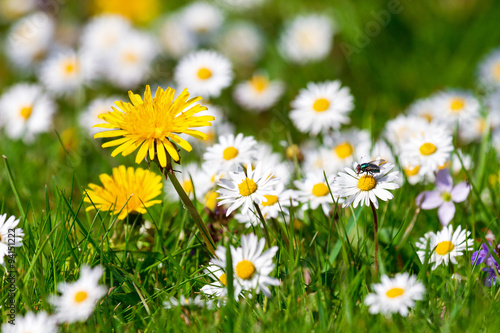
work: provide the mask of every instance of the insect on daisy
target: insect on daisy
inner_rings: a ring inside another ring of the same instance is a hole
[[[241,169],[235,172],[229,172],[230,180],[226,179],[221,179],[218,184],[221,188],[217,191],[220,195],[219,199],[220,199],[219,205],[231,204],[227,211],[226,216],[229,216],[233,211],[242,206],[242,214],[246,214],[249,209],[252,208],[254,203],[258,204],[267,201],[265,195],[271,193],[273,186],[279,182],[279,178],[273,178],[273,174],[262,172],[262,164],[260,161],[253,170],[251,164],[247,164],[246,172]]]
[[[279,248],[275,246],[265,251],[264,250],[265,242],[264,238],[259,239],[255,234],[250,234],[241,236],[241,247],[235,248],[231,246],[231,254],[234,273],[235,289],[235,295],[239,294],[241,290],[253,290],[262,291],[267,297],[271,297],[271,292],[268,286],[279,286],[281,282],[277,279],[269,276],[275,266],[272,260]],[[212,259],[211,264],[225,269],[226,265],[226,249],[220,245],[216,252],[218,259]]]
[[[58,296],[53,295],[49,298],[49,302],[55,307],[55,316],[58,322],[65,322],[69,323],[86,320],[93,312],[97,301],[106,294],[107,288],[98,284],[104,270],[100,267],[96,267],[92,269],[87,266],[81,266],[81,275],[79,279],[73,283],[68,283],[64,282],[59,284],[57,288],[62,295]]]
[[[206,139],[207,135],[191,128],[210,126],[215,117],[207,116],[194,117],[196,113],[208,109],[198,104],[194,105],[201,97],[190,98],[186,88],[177,98],[174,98],[175,90],[170,88],[163,90],[159,86],[153,100],[149,84],[145,90],[144,101],[140,96],[129,91],[129,97],[132,103],[125,103],[121,101],[114,102],[119,109],[112,106],[113,111],[102,114],[98,117],[106,122],[94,126],[114,130],[97,133],[93,138],[108,138],[122,136],[124,137],[103,143],[102,148],[119,146],[110,154],[114,157],[119,154],[126,156],[139,149],[136,158],[136,163],[140,163],[149,154],[151,160],[157,157],[161,167],[167,168],[167,154],[176,161],[181,160],[174,142],[187,151],[191,151],[192,147],[188,142],[179,136],[179,134],[186,134],[202,140]]]
[[[373,285],[372,288],[375,292],[367,295],[364,301],[365,305],[369,306],[369,312],[372,314],[380,313],[388,316],[394,313],[399,313],[403,316],[407,316],[409,312],[409,309],[414,307],[417,300],[422,300],[425,292],[425,288],[423,284],[417,281],[416,276],[411,276],[407,273],[401,273],[403,274],[398,274],[392,279],[385,275],[381,279],[381,283]]]
[[[454,232],[451,224],[436,233],[431,232],[427,233],[415,244],[419,250],[417,253],[422,263],[425,261],[426,255],[429,259],[429,263],[434,263],[432,269],[436,269],[441,264],[447,266],[450,261],[454,264],[458,264],[456,257],[464,255],[464,251],[472,251],[474,240],[469,238],[471,231],[462,230],[460,225]],[[427,251],[427,247],[431,252],[430,257]]]
[[[85,191],[87,195],[83,200],[92,205],[87,208],[87,211],[94,209],[105,211],[111,211],[111,215],[118,215],[119,220],[125,219],[128,214],[136,212],[140,214],[146,214],[147,208],[162,202],[159,200],[152,200],[162,193],[162,177],[150,171],[139,168],[135,169],[131,167],[120,166],[117,168],[113,168],[113,173],[111,176],[106,174],[101,174],[100,179],[103,186],[93,184],[89,184],[90,189]]]

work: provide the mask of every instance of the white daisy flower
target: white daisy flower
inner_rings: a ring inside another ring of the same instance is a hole
[[[428,128],[429,124],[427,120],[422,117],[418,116],[407,116],[401,114],[386,123],[384,132],[384,136],[389,142],[395,151],[395,153],[400,153],[404,144],[408,142],[411,138],[416,136]]]
[[[17,219],[13,216],[10,216],[7,220],[7,214],[2,214],[4,215],[0,215],[0,265],[5,266],[5,258],[9,253],[9,247],[21,247],[24,235],[22,228],[16,228],[19,223],[19,219]],[[14,234],[13,232],[9,230],[14,230]],[[14,241],[14,243],[12,243],[12,239]],[[12,238],[12,235],[14,235],[13,239]]]
[[[466,144],[473,142],[477,142],[481,140],[485,136],[488,131],[490,127],[490,119],[489,115],[485,117],[478,115],[470,118],[466,121],[467,125],[463,124],[458,131],[458,135],[461,141]]]
[[[83,29],[80,39],[81,49],[94,55],[95,58],[100,62],[104,62],[102,66],[106,67],[109,56],[121,41],[127,38],[128,34],[132,31],[131,22],[126,18],[124,16],[111,14],[104,14],[93,18],[87,23]]]
[[[334,28],[330,18],[325,15],[308,15],[306,16],[300,16],[289,22],[286,26],[280,37],[279,43],[280,51],[284,58],[292,62],[299,63],[304,63],[312,61],[318,61],[324,59],[329,53],[332,47]]]
[[[220,28],[223,22],[224,18],[222,11],[217,7],[207,2],[199,1],[190,4],[183,8],[179,15],[181,21],[188,31],[199,36],[203,36],[212,34]]]
[[[463,255],[465,251],[472,251],[474,242],[474,240],[469,238],[471,233],[470,231],[462,230],[460,225],[453,233],[453,226],[451,224],[436,233],[429,232],[419,239],[419,241],[415,244],[419,250],[417,254],[423,264],[427,255],[428,257],[429,263],[433,263],[432,269],[435,269],[442,264],[446,267],[450,261],[454,264],[458,264],[456,257]],[[428,255],[427,248],[432,252]]]
[[[280,154],[274,152],[271,146],[261,141],[257,146],[256,150],[256,154],[252,162],[258,161],[262,162],[263,171],[274,174],[274,176],[278,178],[282,184],[288,184],[291,178],[294,171],[293,166],[287,163],[282,162],[282,158]]]
[[[166,18],[161,24],[159,34],[159,38],[162,46],[167,55],[175,59],[177,59],[188,53],[192,52],[197,46],[197,42],[193,35],[189,32],[183,24],[180,15],[175,14]]]
[[[23,16],[36,9],[37,5],[36,0],[0,0],[0,16],[9,20],[17,19]]]
[[[332,192],[337,196],[347,198],[342,207],[346,207],[352,204],[355,209],[359,204],[369,206],[371,202],[378,209],[378,202],[377,197],[383,201],[387,201],[393,198],[393,194],[387,190],[393,190],[401,187],[393,181],[398,180],[398,171],[390,172],[394,167],[393,163],[383,162],[379,158],[372,162],[380,168],[380,172],[376,173],[367,172],[363,172],[360,167],[363,163],[367,163],[370,161],[362,158],[359,163],[354,162],[352,168],[348,167],[344,168],[345,172],[339,172],[335,180]]]
[[[300,180],[295,180],[294,184],[297,188],[296,194],[298,202],[302,203],[302,210],[307,210],[310,208],[315,211],[320,205],[325,215],[328,215],[334,202],[329,190],[329,186],[333,189],[334,177],[327,177],[328,181],[327,185],[323,172],[319,171],[317,172],[308,172],[304,178]],[[335,198],[336,202],[339,198]]]
[[[0,97],[0,123],[5,129],[7,136],[12,139],[16,139],[23,138],[25,142],[32,142],[36,135],[48,131],[52,125],[52,119],[55,112],[55,105],[52,99],[44,92],[40,86],[32,84],[25,84],[21,83],[11,87]]]
[[[180,296],[180,298],[172,297],[168,300],[163,303],[165,309],[170,309],[178,307],[196,307],[200,308],[213,309],[214,305],[212,301],[204,299],[199,295],[194,298],[188,298],[184,296]]]
[[[175,70],[175,79],[179,86],[188,87],[193,95],[199,95],[205,98],[210,97],[218,97],[223,89],[230,85],[233,77],[231,62],[225,57],[213,51],[207,50],[202,50],[189,54],[181,59]]]
[[[381,283],[372,285],[373,293],[367,295],[364,301],[365,305],[369,306],[369,312],[372,314],[380,313],[388,316],[394,313],[399,313],[403,316],[408,316],[409,310],[415,306],[415,301],[422,300],[425,293],[425,286],[420,282],[418,282],[416,276],[411,276],[407,273],[401,273],[403,274],[398,274],[392,279],[385,275],[381,277]]]
[[[83,87],[83,85],[90,83],[97,75],[97,60],[89,53],[77,53],[72,50],[64,50],[53,55],[49,58],[41,65],[39,77],[41,81],[48,91],[58,96],[71,93]]]
[[[354,109],[353,98],[348,87],[341,87],[341,82],[337,80],[331,82],[315,83],[309,82],[306,89],[301,89],[298,96],[291,103],[292,109],[290,113],[290,117],[297,128],[303,133],[310,132],[311,135],[316,135],[320,133],[326,134],[331,129],[338,130],[342,124],[348,124],[350,121],[348,115]]]
[[[298,199],[297,192],[292,190],[286,189],[284,185],[281,182],[276,185],[275,189],[268,194],[264,195],[267,201],[261,202],[260,207],[262,213],[265,218],[275,218],[275,219],[283,215],[280,214],[289,215],[289,211],[288,207],[294,207],[298,206]]]
[[[273,177],[272,173],[262,173],[262,164],[259,162],[254,170],[251,164],[247,164],[247,168],[246,173],[241,169],[235,172],[231,171],[227,173],[231,179],[221,179],[218,184],[221,188],[217,191],[220,195],[219,199],[221,200],[217,205],[231,204],[227,211],[226,216],[229,216],[233,211],[242,206],[241,214],[245,214],[248,210],[252,208],[254,203],[259,204],[267,200],[264,195],[268,194],[272,191],[272,187],[279,182],[279,179]]]
[[[265,296],[270,297],[271,293],[269,286],[280,286],[280,280],[270,277],[270,274],[275,267],[273,259],[278,249],[277,245],[263,252],[265,245],[265,239],[259,239],[255,234],[250,234],[241,236],[241,247],[235,248],[230,246],[234,275],[235,294],[239,294],[241,290],[247,290],[249,291],[256,290],[258,294],[261,290]],[[224,269],[226,266],[226,249],[220,245],[216,250],[217,259],[212,259],[210,263]]]
[[[415,166],[420,165],[420,171],[424,174],[430,174],[437,170],[437,168],[445,163],[449,159],[451,151],[453,150],[452,140],[452,136],[444,126],[433,125],[429,125],[425,130],[412,136],[407,143],[403,145],[402,152],[402,159]]]
[[[7,57],[16,65],[22,68],[27,68],[44,59],[52,42],[54,37],[55,25],[54,20],[48,15],[42,12],[36,12],[16,22],[9,31],[6,41],[7,44],[5,48]]]
[[[4,333],[54,333],[58,332],[57,324],[53,317],[42,311],[37,313],[29,312],[23,317],[15,317],[15,326],[7,322],[2,325],[1,330]]]
[[[482,83],[488,86],[497,88],[500,87],[500,49],[496,49],[489,53],[486,57],[479,65],[479,78]]]
[[[104,75],[110,82],[122,88],[132,88],[136,86],[152,74],[151,64],[159,52],[156,41],[148,33],[131,30],[128,34],[122,37],[110,53],[104,69]]]
[[[218,168],[219,170],[224,171],[230,170],[239,167],[242,163],[246,163],[254,159],[256,153],[255,148],[257,143],[253,137],[245,137],[241,132],[235,136],[231,134],[219,137],[219,143],[207,148],[207,150],[204,154],[203,157],[207,165],[211,165]]]
[[[71,323],[79,321],[85,321],[92,313],[98,300],[106,294],[107,288],[98,284],[104,270],[98,266],[92,269],[85,265],[80,268],[81,273],[79,279],[72,283],[63,282],[58,284],[57,289],[63,295],[57,296],[52,294],[48,301],[55,307],[55,316],[58,322],[62,322]]]
[[[93,137],[96,133],[111,129],[94,128],[93,126],[97,124],[102,123],[102,120],[98,118],[99,115],[106,112],[111,111],[111,106],[113,106],[116,101],[121,100],[119,97],[99,97],[90,102],[86,110],[81,114],[79,118],[79,122],[80,126],[88,131],[89,135]]]
[[[327,163],[331,163],[335,172],[340,171],[345,167],[351,165],[355,160],[359,160],[361,157],[369,155],[372,141],[368,131],[355,128],[351,128],[340,132],[336,132],[324,138],[325,147],[328,147],[331,153],[330,158]]]
[[[238,64],[247,65],[253,63],[259,59],[262,55],[264,47],[264,41],[263,34],[257,26],[248,22],[237,22],[228,26],[222,34],[217,42],[218,49],[233,62]],[[240,41],[246,41],[243,43]]]
[[[487,110],[491,128],[493,132],[499,129],[500,129],[500,90],[497,90],[487,96],[484,102]]]
[[[466,91],[456,90],[449,90],[451,91],[442,92],[436,95],[435,100],[435,106],[437,110],[438,120],[439,120],[452,126],[458,121],[460,125],[468,126],[467,119],[478,116],[481,107],[479,101],[470,93]]]
[[[212,296],[219,298],[223,298],[227,296],[227,276],[224,269],[218,266],[210,264],[204,271],[210,278],[214,280],[213,282],[202,287],[201,291],[207,295]],[[239,295],[235,295],[236,300]]]
[[[427,122],[431,123],[435,121],[439,116],[439,110],[436,106],[436,99],[434,96],[429,98],[421,99],[416,101],[409,106],[407,113],[409,117],[417,117],[425,119]]]
[[[428,176],[430,176],[426,174],[421,172],[421,168],[420,164],[418,164],[407,162],[402,159],[400,162],[403,171],[409,184],[414,185],[423,181],[426,179],[429,181],[431,181]]]
[[[244,224],[245,228],[263,227],[260,218],[256,212],[254,211],[256,210],[249,209],[247,213],[245,214],[237,213],[234,215],[234,219],[239,223]]]
[[[270,81],[267,75],[263,74],[254,74],[250,80],[239,84],[235,87],[234,96],[239,105],[248,110],[256,112],[261,112],[270,108],[277,102],[283,93],[285,87],[282,81]]]

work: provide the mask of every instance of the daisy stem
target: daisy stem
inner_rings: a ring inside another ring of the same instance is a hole
[[[179,195],[183,203],[188,210],[191,216],[194,220],[201,234],[208,249],[212,255],[216,257],[215,250],[215,243],[212,238],[209,231],[206,226],[204,222],[200,216],[196,208],[186,193],[176,177],[173,169],[171,163],[170,156],[167,155],[167,167],[165,168],[160,167],[164,174],[166,178],[170,180],[176,191]]]
[[[259,204],[254,203],[254,207],[255,207],[259,217],[262,223],[264,231],[264,236],[268,244],[268,246],[271,246],[271,244],[269,232],[267,226],[266,221],[258,205]]]
[[[370,204],[372,211],[374,219],[374,232],[375,252],[374,264],[375,268],[375,275],[378,279],[379,273],[378,254],[378,220],[375,206],[374,205],[370,200]]]

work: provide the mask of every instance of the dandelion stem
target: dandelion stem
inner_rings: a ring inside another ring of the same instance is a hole
[[[370,204],[372,211],[374,219],[374,232],[375,252],[374,264],[375,268],[375,275],[378,279],[379,273],[378,254],[378,220],[375,206],[374,205],[370,200]]]

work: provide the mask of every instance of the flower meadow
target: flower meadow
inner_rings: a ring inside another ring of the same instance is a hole
[[[496,331],[500,325],[500,229],[499,224],[500,160],[500,6],[494,1],[326,1],[230,0],[205,1],[113,0],[70,1],[0,0],[0,152],[2,156],[0,175],[0,307],[2,332],[192,332],[463,331]]]

